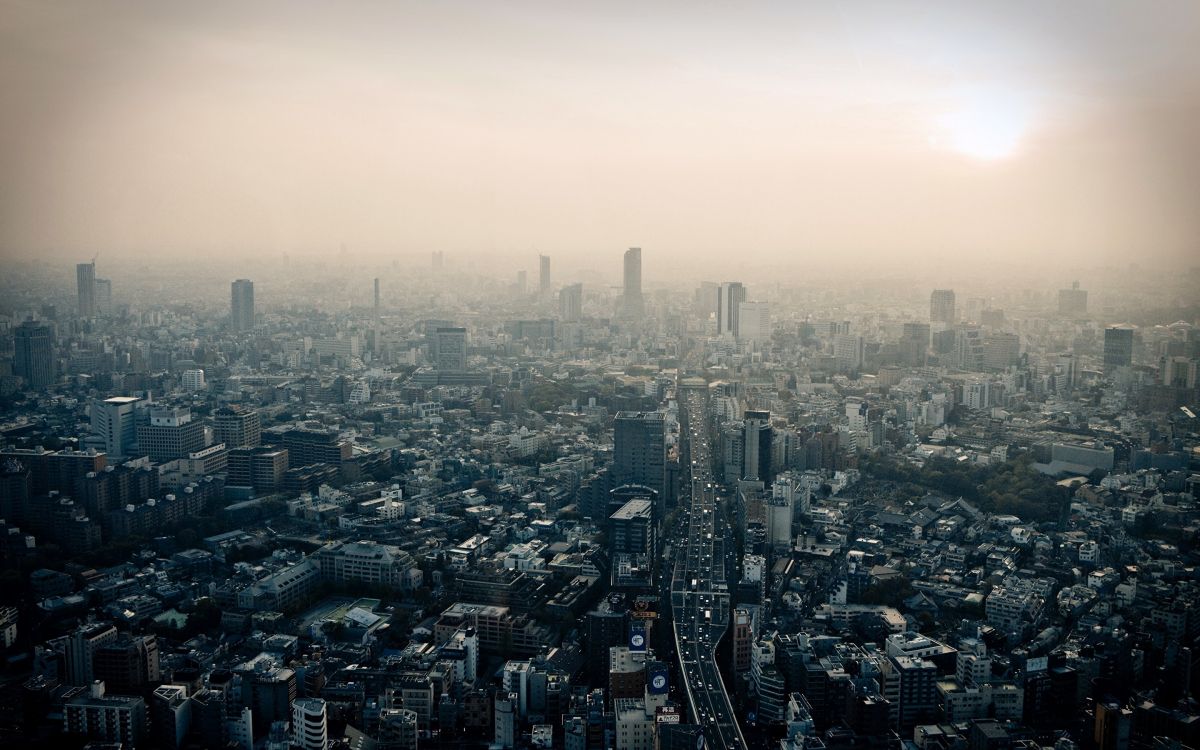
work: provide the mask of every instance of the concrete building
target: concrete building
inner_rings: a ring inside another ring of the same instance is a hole
[[[770,309],[770,303],[765,301],[744,301],[739,304],[738,315],[738,339],[756,342],[765,342],[770,341],[772,334],[772,327]]]
[[[717,335],[722,336],[730,336],[735,338],[739,335],[740,305],[746,300],[746,289],[740,282],[727,282],[720,285],[717,290]]]
[[[625,318],[636,318],[645,314],[645,308],[642,287],[642,257],[640,248],[632,247],[624,253],[623,277],[622,313]]]
[[[931,293],[930,304],[930,323],[940,323],[947,327],[953,326],[957,320],[954,291],[947,289],[936,289]]]
[[[303,750],[325,750],[329,745],[326,705],[326,701],[320,698],[297,698],[292,704],[292,724],[293,746]]]
[[[97,314],[95,294],[95,262],[77,264],[77,292],[78,312],[80,317],[87,318],[93,317]]]
[[[578,322],[582,317],[582,309],[583,287],[581,283],[576,283],[562,288],[559,293],[559,301],[560,319],[565,322]]]
[[[104,683],[98,681],[91,684],[87,692],[69,699],[63,707],[63,717],[64,731],[69,734],[79,735],[95,740],[118,743],[131,748],[142,748],[147,728],[147,714],[145,701],[142,697],[107,695]]]
[[[641,412],[623,411],[617,413],[614,422],[614,452],[612,470],[615,485],[635,484],[647,486],[656,492],[660,504],[665,501],[666,455],[665,415],[660,412]],[[661,519],[664,508],[656,508]]]
[[[185,408],[168,408],[150,407],[149,412],[149,422],[135,426],[140,454],[149,456],[156,464],[187,457],[187,456],[204,448],[204,426],[198,421],[193,420],[190,410]]]
[[[53,328],[28,319],[14,330],[14,345],[13,374],[23,379],[27,387],[33,390],[41,390],[53,384],[56,379],[54,355],[54,341]]]
[[[261,442],[261,418],[256,410],[238,405],[229,405],[217,409],[213,414],[215,442],[222,443],[230,450],[258,446]]]
[[[231,329],[240,332],[252,330],[255,324],[255,309],[254,286],[252,281],[245,279],[238,279],[231,284]]]
[[[141,398],[124,396],[108,398],[103,401],[94,403],[91,410],[91,427],[93,432],[104,440],[106,454],[111,458],[127,458],[133,455],[137,439],[136,420]]]

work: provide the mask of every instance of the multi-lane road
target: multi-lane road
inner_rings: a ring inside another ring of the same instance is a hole
[[[670,586],[675,645],[683,684],[693,722],[701,725],[708,748],[747,748],[746,744],[716,662],[716,646],[729,628],[730,598],[726,574],[732,554],[726,522],[719,515],[716,486],[711,477],[711,451],[703,395],[689,390],[681,399],[689,461],[687,502],[681,524],[675,542],[676,552]]]

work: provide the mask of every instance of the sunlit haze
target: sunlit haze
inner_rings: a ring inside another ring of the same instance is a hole
[[[572,264],[637,243],[655,251],[649,281],[683,261],[715,271],[729,265],[877,264],[896,267],[951,257],[1123,264],[1135,260],[1189,261],[1198,255],[1200,152],[1200,4],[1188,2],[754,3],[302,3],[9,2],[0,8],[0,252],[12,257],[232,257],[329,254],[346,245],[353,254],[399,257],[439,250],[467,256],[531,257],[540,250]]]

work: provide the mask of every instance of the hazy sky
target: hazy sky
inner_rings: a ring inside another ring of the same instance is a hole
[[[791,261],[969,262],[974,254],[1066,262],[1093,254],[1111,263],[1161,258],[1194,263],[1200,247],[1200,2],[786,2],[770,3],[520,2],[0,2],[0,253],[88,257],[93,253],[313,254],[346,245],[359,252],[535,253],[616,264],[627,245],[645,247],[648,277],[668,259]]]

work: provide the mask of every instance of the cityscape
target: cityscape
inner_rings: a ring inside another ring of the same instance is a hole
[[[1053,8],[935,5],[919,16],[857,0],[842,8],[646,9],[473,4],[190,8],[129,0],[104,14],[83,4],[2,4],[0,95],[16,105],[0,116],[0,162],[8,164],[0,226],[0,746],[102,750],[1181,750],[1200,747],[1200,225],[1194,134],[1176,132],[1173,112],[1200,112],[1200,10],[1118,4],[1098,19],[1080,2]],[[953,68],[959,78],[1012,86],[935,137],[908,131],[914,102],[946,101],[924,74]],[[803,111],[817,137],[780,129]],[[808,61],[829,73],[837,93],[811,82]],[[1040,80],[1036,96],[994,71]],[[633,112],[648,115],[642,136],[629,129]]]

